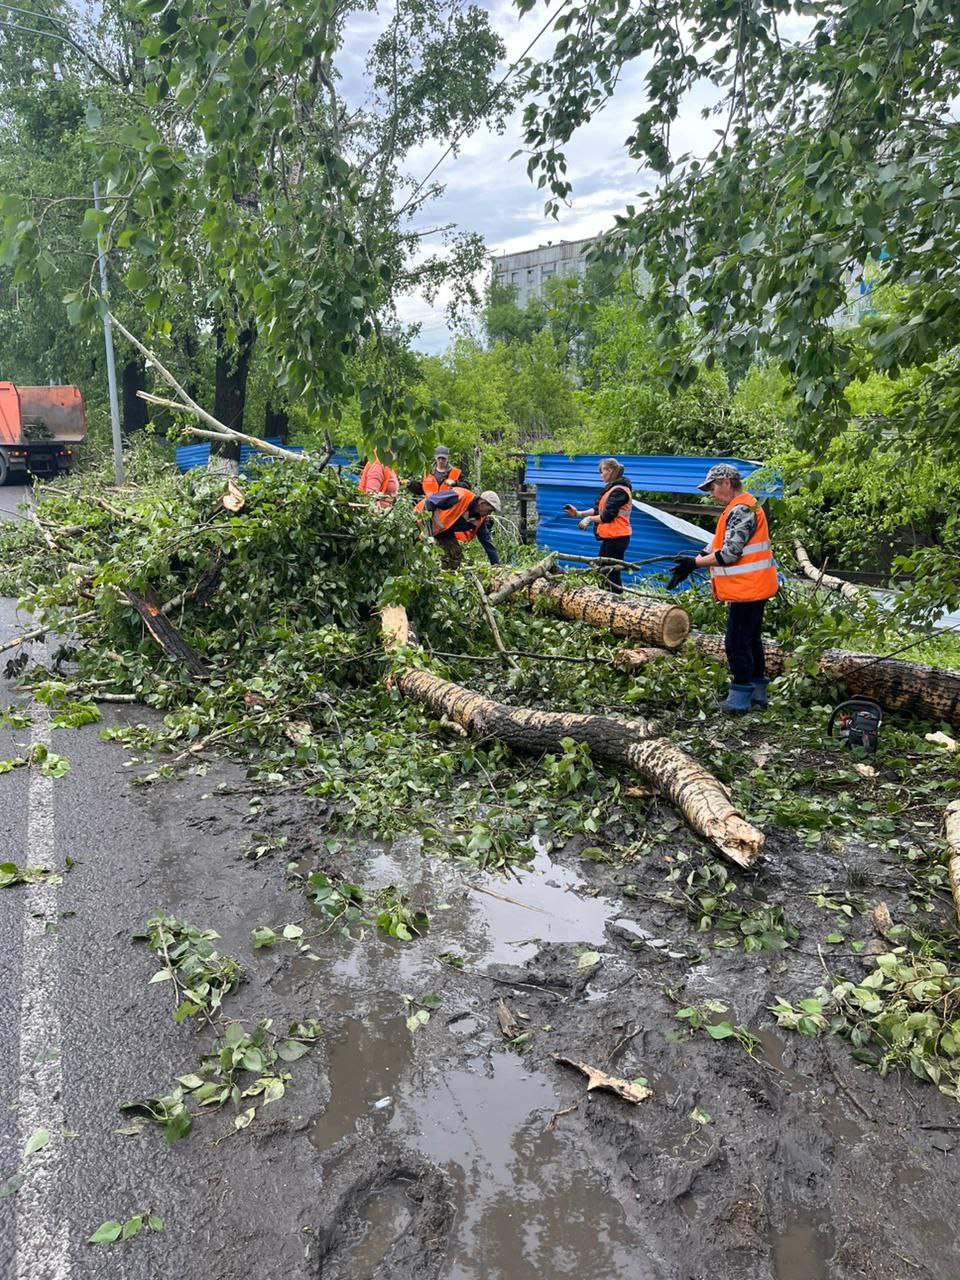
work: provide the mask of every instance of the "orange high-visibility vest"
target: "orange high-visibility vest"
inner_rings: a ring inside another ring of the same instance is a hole
[[[451,491],[458,495],[458,501],[453,505],[444,509],[435,509],[432,513],[431,530],[435,537],[451,529],[454,524],[465,514],[475,496],[473,492],[464,488],[456,487]],[[479,529],[486,519],[481,517],[470,531],[458,531],[454,535],[458,541],[467,542],[475,538]]]
[[[461,475],[460,469],[451,467],[442,481],[438,481],[432,471],[423,476],[422,484],[425,497],[438,493],[443,488],[454,488]]]
[[[398,492],[399,483],[395,471],[391,468],[381,463],[375,458],[366,463],[361,473],[358,485],[359,491],[365,493],[371,492],[390,493]],[[376,474],[377,467],[381,469],[381,474],[378,480]]]
[[[597,523],[594,527],[598,538],[605,539],[624,537],[629,537],[631,533],[632,493],[628,486],[622,485],[617,485],[604,492],[597,504],[597,513],[600,514],[604,502],[609,495],[618,489],[627,494],[628,501],[613,520],[609,522]]]
[[[742,602],[766,600],[775,595],[778,589],[778,572],[772,556],[768,525],[765,513],[751,493],[741,493],[734,497],[722,512],[710,548],[712,552],[723,548],[726,524],[730,512],[735,506],[744,505],[755,509],[757,522],[755,533],[747,543],[741,556],[733,565],[710,565],[711,585],[715,599],[722,602]]]

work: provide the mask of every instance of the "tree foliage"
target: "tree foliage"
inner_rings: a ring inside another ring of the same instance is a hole
[[[642,103],[625,144],[627,156],[651,177],[651,190],[640,206],[627,208],[607,240],[610,248],[650,272],[650,308],[658,327],[658,368],[676,386],[695,377],[694,345],[683,341],[685,320],[694,314],[710,361],[718,355],[733,363],[762,352],[793,373],[801,402],[825,423],[828,409],[844,418],[843,391],[864,370],[923,366],[932,353],[952,350],[958,329],[960,237],[960,135],[950,112],[960,87],[960,47],[957,9],[945,0],[815,0],[754,3],[719,0],[674,0],[656,5],[620,0],[592,0],[563,11],[554,26],[562,33],[552,57],[531,69],[524,123],[530,170],[549,190],[548,210],[571,195],[563,150],[576,130],[603,108],[632,62],[645,68]],[[902,288],[898,306],[874,317],[858,350],[836,320],[855,288],[872,273]],[[675,154],[670,132],[680,114],[705,100],[702,116],[713,123],[713,141],[701,154]],[[952,392],[944,399],[934,429],[955,439],[960,403]]]

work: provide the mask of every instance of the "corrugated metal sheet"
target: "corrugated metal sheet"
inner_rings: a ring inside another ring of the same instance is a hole
[[[176,447],[175,462],[179,472],[184,473],[190,470],[208,465],[211,449],[210,441],[196,444]],[[265,460],[269,455],[262,454],[252,445],[240,443],[239,466],[241,473],[252,460]],[[278,438],[266,438],[264,442],[280,446],[282,441]],[[300,454],[304,451],[297,446],[284,446],[294,453]]]
[[[535,485],[538,517],[537,544],[542,550],[559,552],[561,563],[564,555],[597,556],[599,543],[591,530],[580,530],[577,521],[564,513],[563,508],[568,503],[582,510],[591,505],[603,486],[596,471],[601,455],[579,455],[573,458],[560,454],[529,455],[525,471],[525,483]],[[635,492],[681,494],[695,494],[709,467],[719,462],[734,463],[745,477],[758,469],[761,464],[732,458],[719,458],[623,455],[618,457]],[[699,552],[703,549],[703,542],[671,528],[648,509],[640,510],[634,505],[631,540],[627,554],[631,561]],[[669,571],[669,565],[653,565],[624,577],[624,581]],[[782,484],[775,482],[757,490],[759,496],[774,496],[782,492]],[[705,507],[705,515],[716,515],[716,508]],[[695,578],[705,580],[707,575],[698,573]]]
[[[694,494],[701,497],[698,488],[710,466],[720,463],[733,463],[745,478],[762,467],[762,463],[729,457],[712,457],[649,455],[616,455],[636,491],[645,493]],[[571,457],[563,454],[548,453],[527,456],[525,475],[526,483],[538,486],[563,486],[567,488],[586,488],[595,493],[602,487],[597,472],[598,463],[604,455],[594,454]],[[752,489],[759,497],[778,497],[782,495],[782,484],[777,480]]]

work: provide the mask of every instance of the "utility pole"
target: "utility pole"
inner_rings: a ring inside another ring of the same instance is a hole
[[[101,287],[101,298],[104,305],[103,320],[113,445],[115,483],[120,487],[124,482],[122,442],[111,317],[109,311],[109,301],[105,254],[101,235],[98,231],[97,239],[98,259]],[[98,184],[95,180],[93,189],[95,207],[99,212],[101,205]]]

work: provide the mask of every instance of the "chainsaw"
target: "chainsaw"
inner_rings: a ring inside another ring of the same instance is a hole
[[[882,709],[874,700],[857,697],[841,703],[833,710],[827,725],[827,733],[837,737],[846,747],[862,749],[866,753],[872,755],[877,751],[879,731],[882,721]]]

